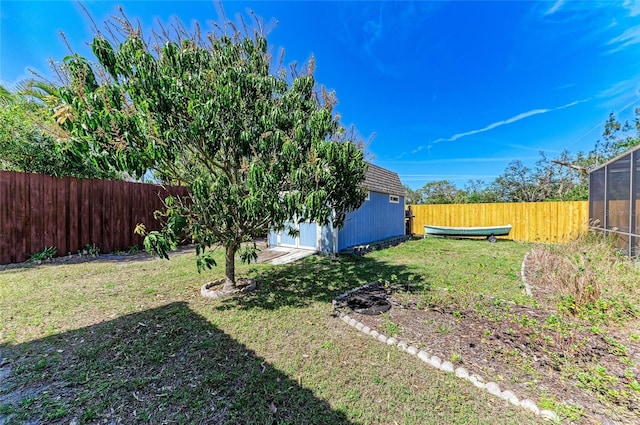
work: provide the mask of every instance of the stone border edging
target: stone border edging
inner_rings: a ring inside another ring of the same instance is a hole
[[[341,320],[350,326],[372,337],[382,343],[391,346],[395,346],[400,350],[417,357],[429,366],[448,373],[454,373],[456,377],[469,381],[478,388],[486,390],[489,394],[509,402],[513,405],[519,407],[526,409],[547,420],[559,422],[559,418],[555,412],[550,410],[541,410],[531,399],[525,399],[521,400],[510,390],[501,390],[498,384],[494,382],[486,382],[479,376],[471,373],[466,369],[462,367],[456,368],[451,362],[441,359],[437,356],[430,354],[394,337],[388,337],[350,317],[345,313],[336,309],[337,302],[345,298],[349,295],[361,289],[378,283],[373,282],[348,291],[332,301],[333,306]]]

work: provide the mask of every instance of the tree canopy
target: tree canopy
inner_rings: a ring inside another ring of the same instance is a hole
[[[453,183],[447,180],[439,180],[441,181],[428,182],[423,187],[416,190],[415,191],[405,185],[406,197],[406,202],[409,204],[444,204],[463,203],[465,200],[464,195],[464,191],[457,189]]]
[[[359,186],[364,180],[366,165],[358,139],[344,129],[333,109],[336,103],[335,94],[318,86],[313,76],[313,59],[300,73],[294,65],[289,72],[275,65],[265,36],[258,29],[238,28],[229,23],[203,35],[199,27],[189,34],[178,21],[171,32],[162,28],[145,41],[142,29],[134,26],[123,16],[108,22],[111,33],[123,34],[124,39],[97,34],[92,43],[97,65],[75,54],[65,58],[63,69],[69,80],[60,90],[60,96],[69,108],[69,118],[62,124],[76,142],[76,150],[108,149],[110,164],[138,176],[152,168],[166,182],[182,182],[190,188],[190,199],[167,198],[166,224],[162,231],[147,235],[145,244],[164,257],[180,238],[188,237],[197,244],[197,262],[199,270],[214,265],[210,249],[221,245],[226,251],[226,288],[235,288],[235,256],[238,251],[245,261],[256,257],[254,238],[265,235],[271,229],[282,230],[288,220],[330,222],[339,227],[343,224],[346,213],[360,207],[366,192]]]
[[[90,155],[81,156],[70,150],[65,142],[60,138],[59,129],[52,113],[56,102],[57,90],[55,86],[28,80],[12,91],[0,86],[0,170],[40,173],[58,177],[97,178],[118,179],[122,176],[112,169],[97,166]]]

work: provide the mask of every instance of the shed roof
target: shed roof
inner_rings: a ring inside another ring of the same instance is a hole
[[[370,163],[369,162],[368,168],[363,185],[365,188],[371,191],[401,196],[405,196],[405,191],[397,173],[391,171]]]

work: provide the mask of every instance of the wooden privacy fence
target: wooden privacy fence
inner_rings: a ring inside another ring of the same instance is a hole
[[[496,226],[509,224],[513,226],[508,238],[518,241],[539,242],[567,242],[588,229],[588,221],[589,209],[587,200],[566,202],[508,203],[476,204],[442,204],[410,205],[414,216],[412,230],[413,234],[424,235],[424,224],[455,227]]]
[[[0,264],[22,262],[46,247],[55,246],[59,255],[75,253],[89,244],[94,244],[103,252],[127,249],[134,245],[141,246],[142,238],[132,232],[138,223],[144,223],[148,230],[159,230],[160,224],[153,217],[154,211],[163,208],[163,200],[168,194],[185,195],[188,191],[183,187],[167,187],[138,183],[88,179],[58,178],[37,174],[0,171]]]

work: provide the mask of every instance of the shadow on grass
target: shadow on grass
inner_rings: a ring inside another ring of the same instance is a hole
[[[260,309],[274,310],[284,307],[302,307],[317,301],[330,303],[334,298],[351,289],[367,283],[382,280],[392,280],[405,281],[412,274],[406,267],[385,262],[368,257],[346,256],[333,259],[317,256],[311,256],[297,262],[261,271],[257,278],[258,284],[258,289],[246,295],[225,300],[216,308],[221,309]]]
[[[320,424],[349,423],[348,419],[285,375],[188,308],[187,304],[180,302],[122,317],[108,322],[14,346],[0,346],[0,423],[203,423]],[[2,364],[2,356],[12,359]]]

